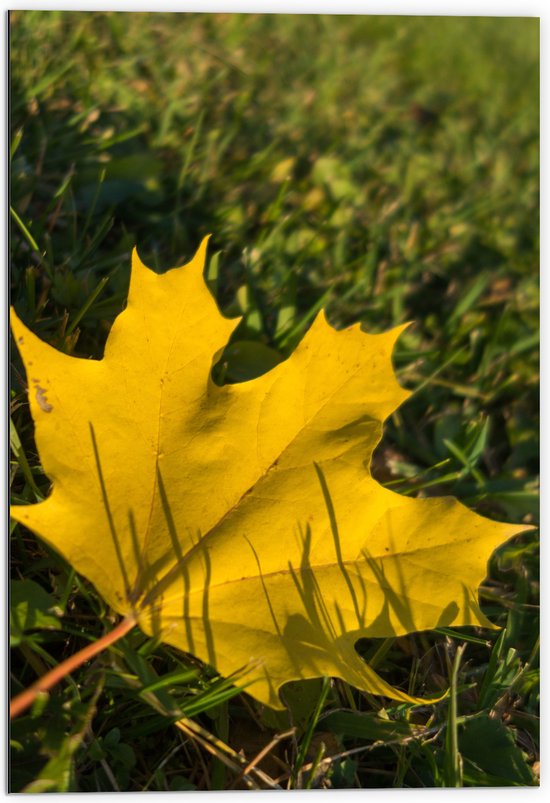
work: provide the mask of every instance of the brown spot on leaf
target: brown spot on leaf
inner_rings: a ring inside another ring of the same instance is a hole
[[[45,390],[37,384],[36,389],[36,399],[38,404],[43,411],[47,413],[51,412],[53,409],[53,405],[49,404],[45,395]]]

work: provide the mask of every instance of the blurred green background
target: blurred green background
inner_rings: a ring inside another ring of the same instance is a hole
[[[486,515],[511,521],[538,522],[538,174],[539,20],[522,18],[381,17],[17,11],[10,14],[11,238],[11,294],[18,313],[40,336],[75,356],[99,357],[111,323],[125,303],[132,246],[157,271],[186,262],[207,232],[212,234],[206,278],[224,313],[245,316],[233,339],[247,342],[237,361],[230,344],[214,372],[218,381],[239,381],[265,371],[292,351],[321,305],[335,327],[361,321],[369,332],[413,320],[399,341],[394,362],[400,381],[416,392],[389,423],[373,467],[377,478],[403,493],[451,493]],[[526,665],[537,637],[538,537],[529,533],[504,546],[495,557],[482,596],[487,613],[508,628],[507,644]],[[14,352],[11,400],[15,459],[10,473],[16,501],[34,500],[33,485],[48,492],[34,447],[21,367]],[[14,577],[34,580],[48,590],[62,563],[16,527],[13,553]],[[20,660],[22,684],[34,679],[28,652]],[[396,648],[391,671],[403,669],[408,655]],[[533,717],[539,697],[529,697],[524,714]],[[58,632],[45,635],[54,655]],[[518,606],[511,626],[509,600]]]

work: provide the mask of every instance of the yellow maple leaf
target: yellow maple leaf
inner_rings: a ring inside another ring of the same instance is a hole
[[[226,677],[246,666],[253,681],[246,691],[269,706],[280,708],[279,687],[287,681],[325,675],[339,677],[361,689],[407,702],[417,699],[388,685],[357,655],[355,644],[360,637],[388,637],[442,626],[491,625],[477,605],[477,587],[486,575],[488,558],[495,547],[526,527],[489,521],[450,498],[410,499],[383,488],[368,473],[372,453],[381,437],[383,421],[408,397],[392,371],[391,352],[403,326],[380,335],[366,335],[357,325],[336,332],[321,312],[291,357],[261,377],[239,384],[216,386],[210,369],[239,321],[224,319],[203,282],[206,239],[190,263],[157,276],[134,255],[127,308],[115,320],[101,361],[69,357],[41,341],[12,312],[12,329],[26,368],[38,451],[54,490],[43,503],[11,507],[12,516],[44,539],[90,580],[115,612],[134,618],[143,630],[204,660]]]

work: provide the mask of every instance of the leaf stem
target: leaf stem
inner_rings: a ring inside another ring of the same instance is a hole
[[[122,638],[135,626],[136,620],[132,614],[125,618],[112,630],[97,640],[77,652],[45,674],[25,690],[16,696],[10,703],[10,719],[13,719],[23,713],[34,701],[39,694],[50,689],[66,676],[99,653]]]

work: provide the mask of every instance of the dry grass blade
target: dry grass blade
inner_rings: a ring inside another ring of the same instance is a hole
[[[273,738],[244,768],[237,779],[236,778],[231,786],[231,790],[235,788],[237,783],[247,774],[251,771],[256,769],[261,760],[264,759],[279,742],[292,736],[296,733],[296,728],[294,727],[289,730],[279,734],[276,734]]]
[[[274,789],[281,788],[270,777],[255,767],[256,759],[252,762],[247,763],[246,759],[218,738],[192,720],[183,717],[174,724],[189,737],[194,740],[209,753],[215,757],[238,776],[236,782],[242,779],[250,789],[258,790],[262,788],[248,773],[252,772],[264,784],[269,788]]]

